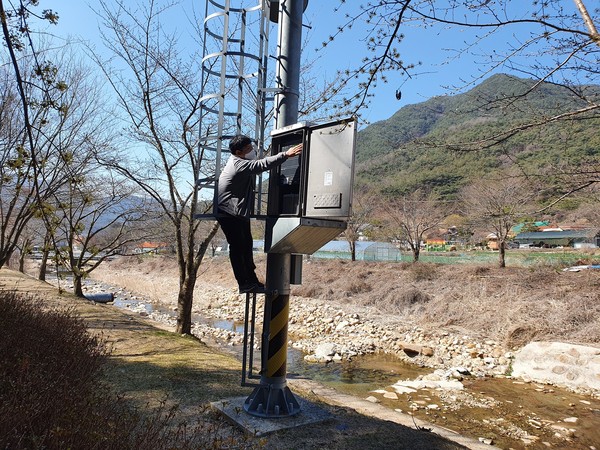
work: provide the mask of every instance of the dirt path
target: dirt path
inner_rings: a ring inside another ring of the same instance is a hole
[[[115,388],[140,405],[157,405],[164,400],[181,405],[181,420],[196,420],[209,402],[231,397],[250,394],[248,389],[239,387],[239,363],[232,357],[193,338],[176,335],[133,315],[110,306],[96,304],[65,294],[60,295],[54,287],[17,272],[0,269],[0,291],[14,291],[41,298],[49,307],[72,308],[85,320],[91,332],[101,334],[112,350],[110,376]],[[409,416],[380,411],[376,415],[377,405],[366,405],[362,400],[336,395],[320,386],[308,382],[298,381],[293,383],[294,392],[332,413],[333,419],[320,424],[276,433],[268,436],[262,441],[256,440],[256,445],[268,449],[318,449],[322,448],[339,449],[450,449],[469,448],[491,448],[474,441],[463,438],[443,429],[435,430],[440,433],[416,429]],[[241,432],[232,426],[229,432],[242,438]]]

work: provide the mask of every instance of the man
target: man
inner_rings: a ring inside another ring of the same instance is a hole
[[[253,243],[250,224],[250,216],[254,200],[255,175],[280,165],[290,157],[294,157],[300,155],[302,151],[302,143],[274,156],[257,159],[256,146],[248,136],[242,135],[237,135],[229,142],[229,149],[232,155],[229,159],[219,178],[218,187],[218,212],[217,219],[226,237],[229,247],[230,262],[241,293],[260,293],[265,292],[264,284],[259,281],[255,273],[256,267],[253,260]]]

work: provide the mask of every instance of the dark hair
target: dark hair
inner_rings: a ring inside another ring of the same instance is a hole
[[[247,136],[245,135],[235,135],[230,141],[229,145],[229,149],[232,154],[236,154],[236,151],[241,150],[245,147],[253,142],[253,140]]]

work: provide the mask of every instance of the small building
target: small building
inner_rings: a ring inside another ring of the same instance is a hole
[[[495,233],[491,233],[486,236],[487,241],[486,245],[488,249],[493,250],[499,250],[500,246],[498,237]]]
[[[534,232],[526,232],[518,234],[513,240],[521,245],[525,245],[548,248],[557,247],[588,248],[596,248],[600,247],[600,229],[587,229],[583,230],[542,231]]]
[[[520,223],[512,227],[511,231],[511,235],[516,235],[522,232],[527,232],[542,231],[546,227],[550,226],[550,221],[535,221],[533,222],[528,222]]]
[[[139,254],[158,254],[165,253],[169,246],[167,243],[161,242],[143,242],[134,248],[134,253]]]
[[[436,251],[440,252],[451,251],[456,251],[457,248],[455,243],[452,243],[440,238],[429,238],[425,240],[425,249],[428,251],[436,252]]]

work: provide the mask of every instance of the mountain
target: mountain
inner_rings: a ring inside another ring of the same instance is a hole
[[[358,183],[368,185],[384,193],[401,194],[420,188],[433,191],[445,199],[455,198],[460,188],[474,179],[482,177],[516,163],[526,171],[535,172],[560,163],[574,165],[591,158],[600,159],[600,116],[557,121],[544,125],[528,128],[490,147],[471,144],[493,136],[501,136],[508,130],[528,124],[547,122],[548,118],[587,106],[580,93],[597,101],[600,97],[600,86],[579,86],[574,89],[503,74],[492,76],[468,92],[452,96],[439,96],[422,103],[405,106],[388,119],[371,125],[359,132],[357,140],[356,177]]]

